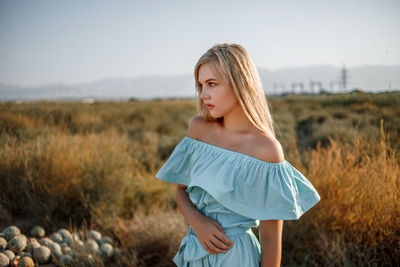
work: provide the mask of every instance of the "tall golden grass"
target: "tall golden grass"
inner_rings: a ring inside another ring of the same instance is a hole
[[[379,143],[369,143],[361,135],[354,138],[354,146],[342,145],[332,138],[326,148],[318,144],[317,148],[310,151],[309,159],[303,164],[295,159],[293,161],[315,186],[322,197],[320,202],[297,221],[285,221],[284,225],[282,266],[396,266],[400,259],[400,196],[398,190],[400,182],[400,162],[397,150],[388,145],[388,138],[381,126],[381,134]],[[161,210],[150,215],[138,214],[134,220],[119,220],[119,236],[124,237],[121,242],[131,251],[140,251],[139,256],[141,266],[167,266],[164,259],[171,259],[177,251],[181,240],[188,230],[188,226],[181,214],[177,209],[168,212]],[[254,232],[258,237],[258,228]],[[170,261],[168,267],[174,265]]]
[[[116,216],[128,218],[137,210],[148,210],[152,207],[162,207],[171,202],[165,201],[164,185],[154,185],[153,181],[145,173],[145,167],[138,158],[145,153],[149,158],[156,153],[152,143],[147,150],[145,144],[140,148],[130,144],[126,135],[121,135],[113,131],[102,134],[72,135],[59,133],[56,135],[40,136],[33,142],[20,142],[14,137],[7,137],[4,141],[0,156],[1,189],[0,194],[2,201],[15,216],[42,218],[47,218],[50,224],[56,219],[63,221],[71,218],[73,222],[79,223],[84,219],[98,222],[106,220],[113,221]],[[147,165],[154,168],[154,160],[147,160]]]
[[[24,222],[23,232],[29,232],[32,225],[41,224],[49,231],[63,227],[95,227],[116,240],[116,244],[125,252],[114,266],[174,266],[171,260],[189,227],[175,205],[175,185],[156,180],[154,174],[170,154],[177,143],[185,134],[189,120],[195,113],[195,102],[184,100],[126,103],[98,103],[91,105],[76,103],[50,103],[0,104],[0,228],[10,224]],[[399,158],[399,129],[400,99],[399,94],[378,94],[374,95],[285,98],[272,99],[272,106],[279,129],[278,137],[285,150],[285,157],[307,176],[321,195],[321,201],[297,221],[285,221],[282,266],[381,266],[391,266],[400,261]]]
[[[388,138],[383,129],[383,119],[381,125],[379,142],[369,142],[361,136],[355,136],[354,145],[344,145],[330,138],[330,143],[328,147],[322,148],[319,142],[316,149],[310,151],[309,160],[305,163],[304,172],[310,179],[321,195],[321,201],[298,222],[287,222],[285,230],[287,234],[286,239],[285,262],[289,265],[294,262],[300,264],[306,263],[310,266],[326,265],[331,266],[390,266],[400,261],[400,160],[398,151],[389,145]],[[291,249],[301,247],[301,251]]]

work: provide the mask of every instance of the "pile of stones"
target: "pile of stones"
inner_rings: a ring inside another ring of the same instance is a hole
[[[45,229],[41,226],[37,226],[32,229],[29,237],[23,234],[18,227],[12,225],[5,228],[0,234],[0,267],[7,267],[11,266],[20,267],[32,267],[44,264],[52,263],[63,266],[75,266],[74,262],[81,261],[84,257],[86,262],[91,262],[95,263],[96,259],[104,261],[116,256],[122,250],[114,248],[112,238],[103,235],[98,231],[94,230],[90,230],[86,236],[80,231],[71,233],[68,229],[62,228],[46,237]]]

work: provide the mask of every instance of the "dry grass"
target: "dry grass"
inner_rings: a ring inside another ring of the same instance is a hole
[[[115,228],[116,234],[120,237],[121,244],[130,255],[135,255],[137,258],[136,266],[175,266],[172,259],[180,245],[181,240],[187,232],[189,228],[183,217],[179,212],[171,210],[167,211],[160,210],[151,214],[146,214],[142,212],[137,212],[132,220],[117,219]]]
[[[381,127],[381,139],[379,144],[370,144],[362,138],[357,138],[355,148],[347,148],[331,139],[331,147],[327,150],[323,150],[319,147],[312,152],[311,159],[308,166],[310,177],[316,177],[315,184],[324,194],[322,198],[326,200],[322,202],[320,209],[324,209],[323,214],[331,214],[330,218],[320,216],[319,221],[324,221],[327,226],[331,226],[328,230],[332,231],[339,230],[345,231],[347,238],[357,243],[374,246],[384,241],[388,243],[389,247],[393,246],[398,238],[395,234],[400,223],[400,195],[399,191],[400,185],[400,174],[399,155],[397,151],[387,146],[387,139]],[[358,235],[357,232],[364,232],[363,236]]]
[[[157,196],[157,192],[163,191],[163,186],[151,186],[153,184],[143,172],[143,166],[139,160],[132,156],[127,137],[112,132],[105,134],[88,134],[84,136],[63,134],[37,137],[36,142],[21,143],[14,137],[9,137],[5,140],[3,148],[0,152],[0,171],[1,175],[0,186],[7,189],[0,192],[1,200],[15,217],[35,214],[35,216],[48,219],[45,223],[51,223],[54,219],[64,220],[71,219],[78,224],[84,219],[105,223],[106,218],[112,221],[115,216],[130,217],[125,214],[130,214],[139,209],[148,209],[152,206],[160,207],[164,205],[164,197]],[[156,153],[147,151],[147,157]],[[146,150],[142,149],[139,154]]]
[[[295,222],[287,222],[286,235],[285,241],[288,246],[283,257],[288,265],[295,263],[311,266],[341,266],[345,265],[358,266],[370,266],[385,265],[390,266],[400,260],[400,196],[399,192],[400,184],[400,163],[398,150],[389,147],[388,138],[381,127],[381,137],[379,143],[370,143],[360,136],[356,137],[354,146],[344,146],[331,138],[329,147],[323,148],[318,144],[317,148],[311,151],[311,156],[304,174],[309,177],[321,196],[321,202],[300,220]]]
[[[155,179],[154,174],[184,135],[190,118],[196,114],[195,102],[183,100],[127,103],[97,103],[90,105],[75,103],[50,103],[0,104],[0,227],[24,220],[23,232],[29,232],[31,225],[40,224],[50,231],[69,226],[80,228],[87,222],[90,228],[98,228],[116,240],[116,245],[125,251],[111,266],[174,266],[171,260],[187,230],[187,225],[182,216],[176,209],[175,186]],[[284,97],[271,100],[273,112],[279,128],[278,137],[284,147],[286,158],[303,172],[316,187],[322,198],[321,202],[303,216],[299,221],[285,221],[282,266],[320,266],[362,266],[395,265],[400,259],[399,165],[400,95],[394,94]]]

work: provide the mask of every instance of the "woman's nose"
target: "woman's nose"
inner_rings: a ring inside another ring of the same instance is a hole
[[[207,90],[204,90],[204,87],[202,91],[201,90],[200,98],[203,99],[209,98],[209,94],[205,91]]]

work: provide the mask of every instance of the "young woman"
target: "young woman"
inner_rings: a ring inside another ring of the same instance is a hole
[[[320,200],[320,196],[307,178],[291,165],[284,157],[282,148],[275,136],[274,125],[255,65],[243,47],[237,44],[220,44],[212,47],[197,62],[194,73],[198,98],[199,115],[191,119],[186,135],[175,147],[169,158],[155,175],[159,179],[177,184],[176,199],[179,208],[190,227],[189,231],[182,241],[180,247],[173,260],[179,266],[218,266],[234,267],[279,266],[281,261],[281,244],[283,220],[296,220]],[[259,225],[259,241],[250,229]]]

